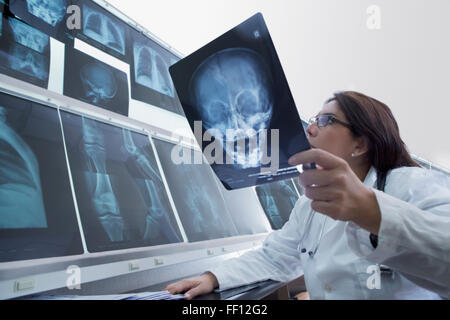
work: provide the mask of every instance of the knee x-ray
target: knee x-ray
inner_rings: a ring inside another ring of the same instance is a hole
[[[170,204],[148,137],[144,135],[81,116],[62,112],[62,119],[77,200],[89,251],[99,251],[182,242],[183,240]]]
[[[180,104],[173,85],[172,80],[169,74],[169,67],[180,59],[149,38],[133,31],[133,36],[129,38],[132,47],[131,84],[131,96],[135,99],[149,103],[153,105],[179,114],[183,114]]]
[[[185,153],[182,157],[190,158],[194,156],[194,152],[200,154],[200,152],[183,147],[158,139],[153,139],[174,201],[179,216],[189,241],[191,242],[228,237],[238,235],[237,230],[228,211],[224,199],[221,194],[214,176],[209,166],[204,164],[185,164],[175,164],[174,157],[180,156],[179,153]]]
[[[0,94],[0,262],[8,261],[48,257],[82,253],[82,246],[68,174],[60,124],[57,110],[4,94]]]
[[[278,57],[266,26],[261,14],[257,14],[170,67],[170,73],[186,116],[193,131],[198,132],[197,125],[201,126],[201,134],[196,134],[196,138],[206,157],[214,157],[211,166],[220,180],[227,189],[237,189],[289,178],[299,175],[297,169],[288,164],[289,157],[296,153],[310,148],[303,129],[301,121]],[[216,150],[216,157],[205,151]]]
[[[1,72],[24,81],[26,81],[45,88],[48,86],[50,57],[50,43],[49,36],[34,28],[12,17],[4,18],[2,19],[3,31],[0,37],[0,68]]]
[[[123,115],[128,116],[129,101],[128,92],[128,83],[126,73],[119,70],[75,49],[70,49],[66,48],[65,59],[64,82],[64,95],[72,97]]]
[[[295,204],[299,197],[291,179],[287,180],[282,180],[262,185],[256,186],[256,191],[261,204],[274,230],[281,229],[288,220],[292,210],[294,208]]]

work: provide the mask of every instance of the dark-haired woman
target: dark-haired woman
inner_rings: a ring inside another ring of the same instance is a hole
[[[420,211],[425,215],[450,216],[450,193],[448,181],[442,185],[442,180],[447,178],[421,168],[411,159],[399,134],[397,123],[388,107],[377,100],[356,92],[340,92],[326,102],[318,115],[311,120],[307,129],[308,139],[313,149],[293,156],[290,160],[291,165],[314,162],[318,165],[317,169],[303,172],[299,179],[305,190],[305,195],[298,200],[287,222],[282,229],[271,233],[264,242],[262,248],[248,252],[240,257],[228,260],[205,274],[169,285],[166,289],[173,293],[186,292],[187,298],[212,291],[216,286],[225,289],[268,279],[286,282],[294,279],[304,273],[306,285],[311,299],[440,299],[439,294],[419,286],[393,267],[377,264],[365,258],[382,242],[385,247],[386,241],[380,233],[381,212],[393,210],[399,215]]]

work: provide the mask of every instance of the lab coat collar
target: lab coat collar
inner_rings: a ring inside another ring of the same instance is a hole
[[[372,165],[368,172],[363,183],[367,186],[370,187],[374,187],[376,183],[377,178],[377,174],[376,170]]]

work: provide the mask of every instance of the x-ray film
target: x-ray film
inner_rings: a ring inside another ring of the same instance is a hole
[[[0,262],[69,255],[82,253],[82,246],[68,174],[61,129],[57,110],[35,103],[0,93]]]
[[[222,238],[238,235],[236,228],[229,214],[225,201],[221,194],[213,174],[209,166],[204,164],[195,164],[193,158],[200,156],[201,158],[201,153],[188,148],[177,145],[158,139],[153,139],[172,196],[179,216],[188,239],[191,242]]]
[[[149,38],[137,32],[133,32],[130,38],[130,47],[132,47],[131,82],[131,98],[136,99],[181,115],[184,115],[169,73],[169,67],[180,59]]]
[[[75,191],[88,249],[92,252],[175,243],[183,241],[158,168],[148,136],[81,116],[65,112],[61,112],[64,131]]]
[[[34,27],[44,33],[64,43],[73,43],[73,38],[70,31],[67,27],[67,20],[70,19],[72,11],[67,14],[67,9],[71,4],[72,0],[10,0],[10,9],[12,13],[19,17],[28,24]]]
[[[272,227],[275,230],[281,229],[288,220],[292,210],[294,208],[295,204],[299,197],[294,187],[292,180],[288,179],[289,180],[282,180],[257,186],[256,191],[261,204]]]
[[[227,189],[236,189],[289,178],[298,175],[298,170],[288,164],[289,157],[310,147],[305,135],[299,115],[275,49],[261,14],[257,14],[172,66],[170,72],[184,111],[199,144],[216,174]]]
[[[49,36],[40,31],[17,19],[10,17],[2,17],[2,31],[0,35],[0,72],[16,78],[44,88],[48,88],[50,57],[50,40]]]
[[[129,58],[127,46],[127,39],[130,33],[133,29],[123,21],[92,1],[82,0],[72,0],[72,2],[80,8],[82,13],[81,28],[72,30],[74,36],[115,57],[124,61],[129,62]]]
[[[128,116],[129,104],[128,82],[126,73],[100,61],[80,51],[66,47],[65,59],[64,82],[64,95],[72,97],[123,115]]]

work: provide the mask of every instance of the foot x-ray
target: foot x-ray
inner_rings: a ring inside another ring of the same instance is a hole
[[[201,155],[199,151],[195,151],[185,147],[178,146],[172,143],[157,139],[153,139],[172,196],[179,216],[189,241],[191,242],[222,238],[238,235],[237,230],[227,209],[227,206],[219,189],[215,178],[209,166],[204,164],[176,164],[172,158],[175,153],[184,153],[187,158],[195,157],[194,152]]]
[[[126,73],[117,69],[75,49],[66,48],[65,59],[64,82],[64,95],[72,97],[123,115],[128,116],[129,101],[128,92],[128,83]]]
[[[169,70],[188,121],[206,157],[212,159],[210,163],[217,176],[227,189],[237,189],[289,178],[298,175],[298,170],[287,163],[289,157],[296,153],[310,148],[304,132],[300,118],[267,28],[261,14],[256,14],[238,26],[173,65]],[[200,130],[196,127],[200,124]]]
[[[0,262],[7,261],[48,257],[82,253],[81,241],[67,168],[67,164],[64,151],[61,129],[57,110],[4,94],[0,94]]]
[[[131,94],[132,98],[142,101],[178,114],[183,114],[182,110],[169,73],[169,67],[180,59],[149,38],[137,32],[133,32],[130,38],[130,46],[132,46],[131,84]]]
[[[164,186],[148,137],[144,135],[81,116],[62,112],[62,119],[77,200],[89,251],[100,251],[174,243],[183,241]]]
[[[256,186],[256,192],[263,208],[274,230],[281,229],[288,220],[292,210],[299,196],[294,187],[292,180],[288,179],[289,180],[282,180],[262,185]]]
[[[10,11],[19,17],[28,24],[36,28],[46,34],[64,43],[69,43],[73,41],[70,31],[67,27],[66,23],[67,19],[70,15],[67,13],[67,9],[73,0],[10,0]]]
[[[0,71],[5,74],[47,89],[49,76],[50,52],[50,40],[49,36],[34,28],[12,17],[3,17],[2,21],[3,29],[0,38]]]

